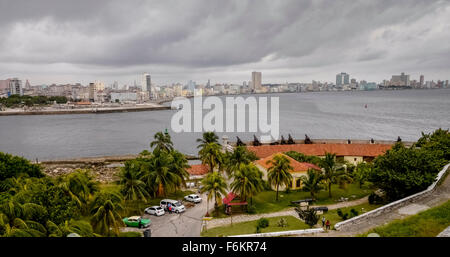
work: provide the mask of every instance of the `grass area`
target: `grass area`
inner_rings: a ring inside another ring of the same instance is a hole
[[[144,215],[144,209],[150,206],[159,205],[161,200],[164,199],[183,200],[184,196],[189,194],[193,194],[195,192],[187,190],[188,191],[179,191],[172,193],[168,193],[167,196],[160,196],[153,198],[147,198],[147,202],[143,201],[134,201],[126,200],[123,206],[124,210],[121,212],[121,216],[125,217],[129,216],[140,215]],[[118,192],[120,189],[119,185],[112,183],[105,183],[100,185],[100,190],[106,192]]]
[[[253,198],[253,203],[256,208],[257,213],[268,213],[272,212],[281,211],[291,206],[290,202],[302,199],[311,198],[310,193],[302,191],[292,191],[289,193],[283,192],[279,192],[279,201],[276,201],[276,191],[265,191],[260,193]],[[356,184],[350,184],[347,189],[341,189],[336,185],[332,185],[332,198],[328,198],[328,191],[323,190],[318,193],[316,197],[317,201],[312,204],[317,205],[326,205],[331,204],[338,203],[338,199],[342,197],[347,198],[350,200],[355,200],[367,196],[374,190],[366,187],[360,188],[359,189],[359,185],[355,183]]]
[[[355,209],[359,214],[360,215],[366,212],[373,210],[382,206],[383,205],[377,205],[366,203],[362,204],[349,207],[343,208],[341,208],[342,212],[345,213],[349,213],[351,209]],[[324,215],[326,219],[330,220],[331,226],[332,227],[337,223],[343,221],[343,220],[337,213],[337,209],[333,210],[331,210],[326,213],[320,216],[321,220]],[[318,222],[321,224],[321,221]]]
[[[446,228],[450,225],[450,201],[448,201],[441,205],[424,211],[401,220],[394,221],[386,225],[375,228],[364,234],[359,236],[366,236],[370,233],[377,233],[383,237],[435,237]]]
[[[252,234],[256,232],[256,228],[257,220],[251,221],[238,223],[234,223],[233,225],[226,226],[213,228],[201,233],[202,236],[209,237],[228,236],[233,235],[248,234]],[[261,229],[261,233],[283,231],[295,230],[306,229],[310,228],[305,223],[291,216],[284,216],[282,217],[278,217],[268,218],[269,222],[269,227]],[[280,227],[276,225],[281,218],[285,218],[287,221],[287,227]]]

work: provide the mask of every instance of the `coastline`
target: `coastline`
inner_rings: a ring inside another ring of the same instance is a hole
[[[144,107],[128,107],[106,108],[95,108],[75,109],[53,110],[31,111],[0,111],[0,116],[5,116],[26,115],[53,115],[76,114],[97,114],[108,113],[131,112],[150,111],[167,110],[171,110],[171,106],[148,106]]]

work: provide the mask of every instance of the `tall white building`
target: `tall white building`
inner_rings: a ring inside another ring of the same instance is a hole
[[[14,78],[9,80],[9,91],[11,95],[18,95],[23,96],[23,94],[22,81],[17,78]]]
[[[252,71],[252,88],[254,91],[263,89],[262,88],[262,74],[263,73],[254,71],[253,73]]]

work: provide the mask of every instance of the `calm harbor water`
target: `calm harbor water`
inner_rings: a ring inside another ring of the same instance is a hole
[[[280,97],[280,133],[286,137],[289,132],[294,138],[302,139],[306,133],[312,138],[346,139],[350,138],[355,139],[396,140],[398,135],[405,141],[417,140],[423,131],[427,133],[439,128],[449,129],[450,125],[450,89],[441,89],[437,90],[416,90],[353,92],[323,92],[268,95]],[[19,116],[8,116],[0,117],[0,151],[22,156],[33,160],[37,158],[44,160],[96,156],[134,154],[149,148],[149,143],[156,132],[163,131],[167,128],[170,132],[176,148],[187,154],[197,154],[196,139],[201,137],[201,133],[173,133],[170,128],[171,117],[176,110],[101,114]],[[237,134],[242,140],[251,140],[254,133],[217,133],[221,136],[225,134],[234,142]]]

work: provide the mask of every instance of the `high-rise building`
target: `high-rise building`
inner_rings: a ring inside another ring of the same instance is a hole
[[[406,74],[402,72],[401,75],[393,75],[390,82],[390,86],[410,86],[410,80],[409,75],[404,75]]]
[[[191,93],[195,92],[196,84],[196,82],[191,80],[188,82],[188,83],[187,87],[188,91],[193,92]]]
[[[345,73],[346,72],[341,72],[341,73],[336,75],[336,86],[350,85],[349,84],[350,80],[349,78],[349,74]]]
[[[420,85],[421,87],[424,86],[424,75],[420,75]]]
[[[252,88],[254,91],[262,89],[262,73],[260,72],[255,72],[257,71],[253,72],[252,73]]]
[[[9,89],[10,95],[18,95],[23,96],[23,94],[22,81],[17,78],[14,78],[9,80]]]
[[[143,74],[142,87],[142,91],[151,92],[151,76],[149,74],[145,73]]]

